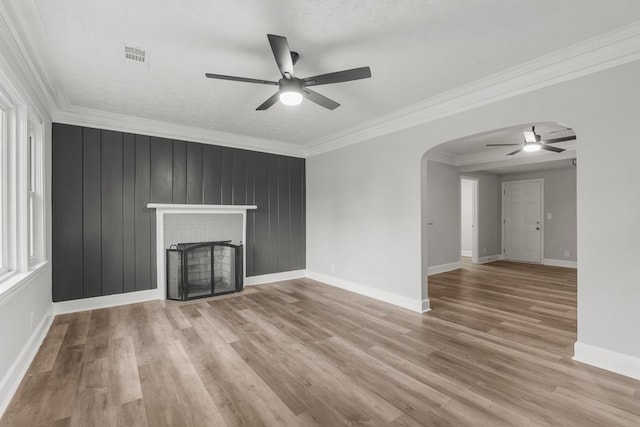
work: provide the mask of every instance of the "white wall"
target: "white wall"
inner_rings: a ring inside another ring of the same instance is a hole
[[[543,220],[544,242],[544,259],[576,262],[577,258],[577,240],[576,211],[577,207],[576,194],[576,168],[571,167],[559,169],[545,170],[534,172],[517,173],[500,176],[500,182],[516,181],[534,179],[544,179],[544,215]],[[548,218],[547,214],[551,214],[552,218]],[[565,257],[565,250],[569,255]]]
[[[473,223],[473,191],[474,181],[462,178],[460,181],[460,222],[461,244],[461,255],[466,256],[471,256],[472,251]]]
[[[413,299],[419,298],[426,273],[420,255],[422,248],[427,246],[426,220],[421,211],[425,199],[420,187],[422,155],[430,148],[443,142],[488,130],[537,121],[555,121],[568,124],[576,131],[580,163],[577,176],[579,277],[578,302],[578,339],[586,345],[625,354],[640,362],[640,342],[637,338],[637,326],[640,322],[640,292],[635,264],[640,256],[640,223],[637,219],[640,203],[640,198],[630,183],[637,181],[637,163],[640,156],[640,146],[637,142],[637,119],[640,115],[640,87],[637,77],[640,73],[639,61],[495,103],[309,158],[307,165],[307,231],[307,269],[364,286]],[[329,269],[332,264],[338,265],[334,272]]]

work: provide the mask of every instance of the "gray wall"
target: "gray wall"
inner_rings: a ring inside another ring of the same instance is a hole
[[[501,194],[499,176],[489,173],[476,173],[475,176],[479,179],[478,190],[478,229],[479,251],[478,258],[500,256],[502,249],[502,244],[501,235],[502,231],[501,220]]]
[[[305,160],[289,157],[196,143],[60,124],[53,124],[52,148],[52,163],[53,301],[61,301],[156,288],[155,244],[155,213],[146,207],[148,202],[190,204],[258,205],[257,211],[249,211],[247,220],[246,269],[248,276],[305,269]]]
[[[556,169],[504,175],[500,175],[500,182],[516,181],[534,179],[544,179],[544,217],[543,221],[544,231],[544,258],[549,259],[569,261],[577,261],[576,192],[576,168],[571,168]],[[552,213],[552,218],[548,219],[548,213]],[[564,255],[565,250],[569,252],[569,256]]]
[[[428,266],[431,267],[460,261],[460,179],[457,169],[452,166],[429,160],[427,164],[427,202]]]

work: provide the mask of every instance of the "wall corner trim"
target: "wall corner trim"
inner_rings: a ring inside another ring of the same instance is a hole
[[[160,300],[164,299],[160,289],[146,290],[88,298],[57,302],[52,303],[55,316],[56,315],[84,311],[111,307],[155,300]]]
[[[640,380],[640,357],[625,354],[606,349],[577,341],[574,346],[574,353],[573,360],[636,379]]]
[[[461,261],[458,261],[450,263],[433,266],[428,267],[427,272],[428,276],[429,276],[455,270],[462,268],[462,266]]]
[[[372,287],[331,276],[313,271],[307,270],[307,278],[332,286],[375,299],[419,313],[423,313],[423,300],[416,298],[411,298],[388,291],[376,289]]]
[[[425,313],[431,311],[430,304],[430,299],[427,298],[422,300],[422,313]]]
[[[0,381],[0,417],[2,417],[39,349],[45,338],[53,320],[54,315],[53,308],[50,306],[45,315],[33,332],[31,336],[6,374]]]
[[[544,258],[543,260],[543,264],[548,266],[552,266],[577,269],[577,262],[575,261],[571,261],[552,259]]]
[[[502,260],[504,259],[502,255],[500,254],[494,254],[496,255],[491,255],[478,258],[478,260],[477,264],[484,264],[497,261]]]
[[[251,286],[264,284],[268,284],[281,281],[291,280],[298,279],[306,277],[306,270],[295,270],[291,271],[268,274],[246,277],[244,280],[244,286]]]

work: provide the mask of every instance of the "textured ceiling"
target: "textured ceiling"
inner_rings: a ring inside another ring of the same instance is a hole
[[[56,97],[69,105],[304,145],[492,74],[606,32],[640,19],[640,3],[636,0],[585,1],[581,0],[481,0],[388,0],[384,1],[302,0],[279,1],[249,0],[224,1],[202,0],[12,0],[24,20],[39,25],[30,34],[31,49],[55,86]],[[291,48],[301,53],[295,74],[302,77],[368,65],[374,76],[370,79],[313,88],[343,104],[336,111],[328,111],[308,101],[294,108],[278,104],[262,113],[254,109],[273,93],[276,87],[205,79],[205,71],[277,81],[279,75],[265,34],[269,33],[287,36]],[[137,46],[150,51],[150,68],[135,68],[123,62],[123,45]]]

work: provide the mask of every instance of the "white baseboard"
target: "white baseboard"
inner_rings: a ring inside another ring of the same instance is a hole
[[[80,299],[53,303],[54,315],[105,308],[116,306],[136,303],[154,300],[164,299],[160,289],[151,289],[149,290],[131,292],[120,294]]]
[[[459,269],[463,266],[462,265],[460,261],[455,261],[457,262],[428,267],[427,271],[428,275],[428,276],[432,275],[446,272]]]
[[[295,279],[302,278],[306,277],[306,270],[296,270],[284,272],[246,277],[244,281],[244,286],[250,286],[263,284]]]
[[[477,264],[483,264],[501,260],[503,260],[503,256],[500,254],[493,254],[495,255],[491,255],[478,258],[478,260]]]
[[[420,313],[423,313],[423,301],[420,299],[415,299],[400,295],[387,291],[377,289],[364,285],[327,275],[307,270],[306,277],[326,284],[375,299]]]
[[[468,250],[462,250],[461,252],[461,256],[466,257],[472,257],[472,251]]]
[[[640,380],[640,357],[633,356],[616,352],[592,345],[576,342],[574,346],[574,353],[573,360],[600,368],[633,378]]]
[[[577,262],[575,261],[571,261],[552,259],[548,259],[546,258],[542,260],[544,265],[560,267],[571,268],[577,268]]]
[[[45,315],[35,329],[27,342],[4,377],[0,382],[0,418],[3,415],[20,384],[48,332],[54,318],[53,309],[50,307]]]
[[[428,298],[422,300],[422,313],[425,313],[431,310],[430,305],[430,301]]]

